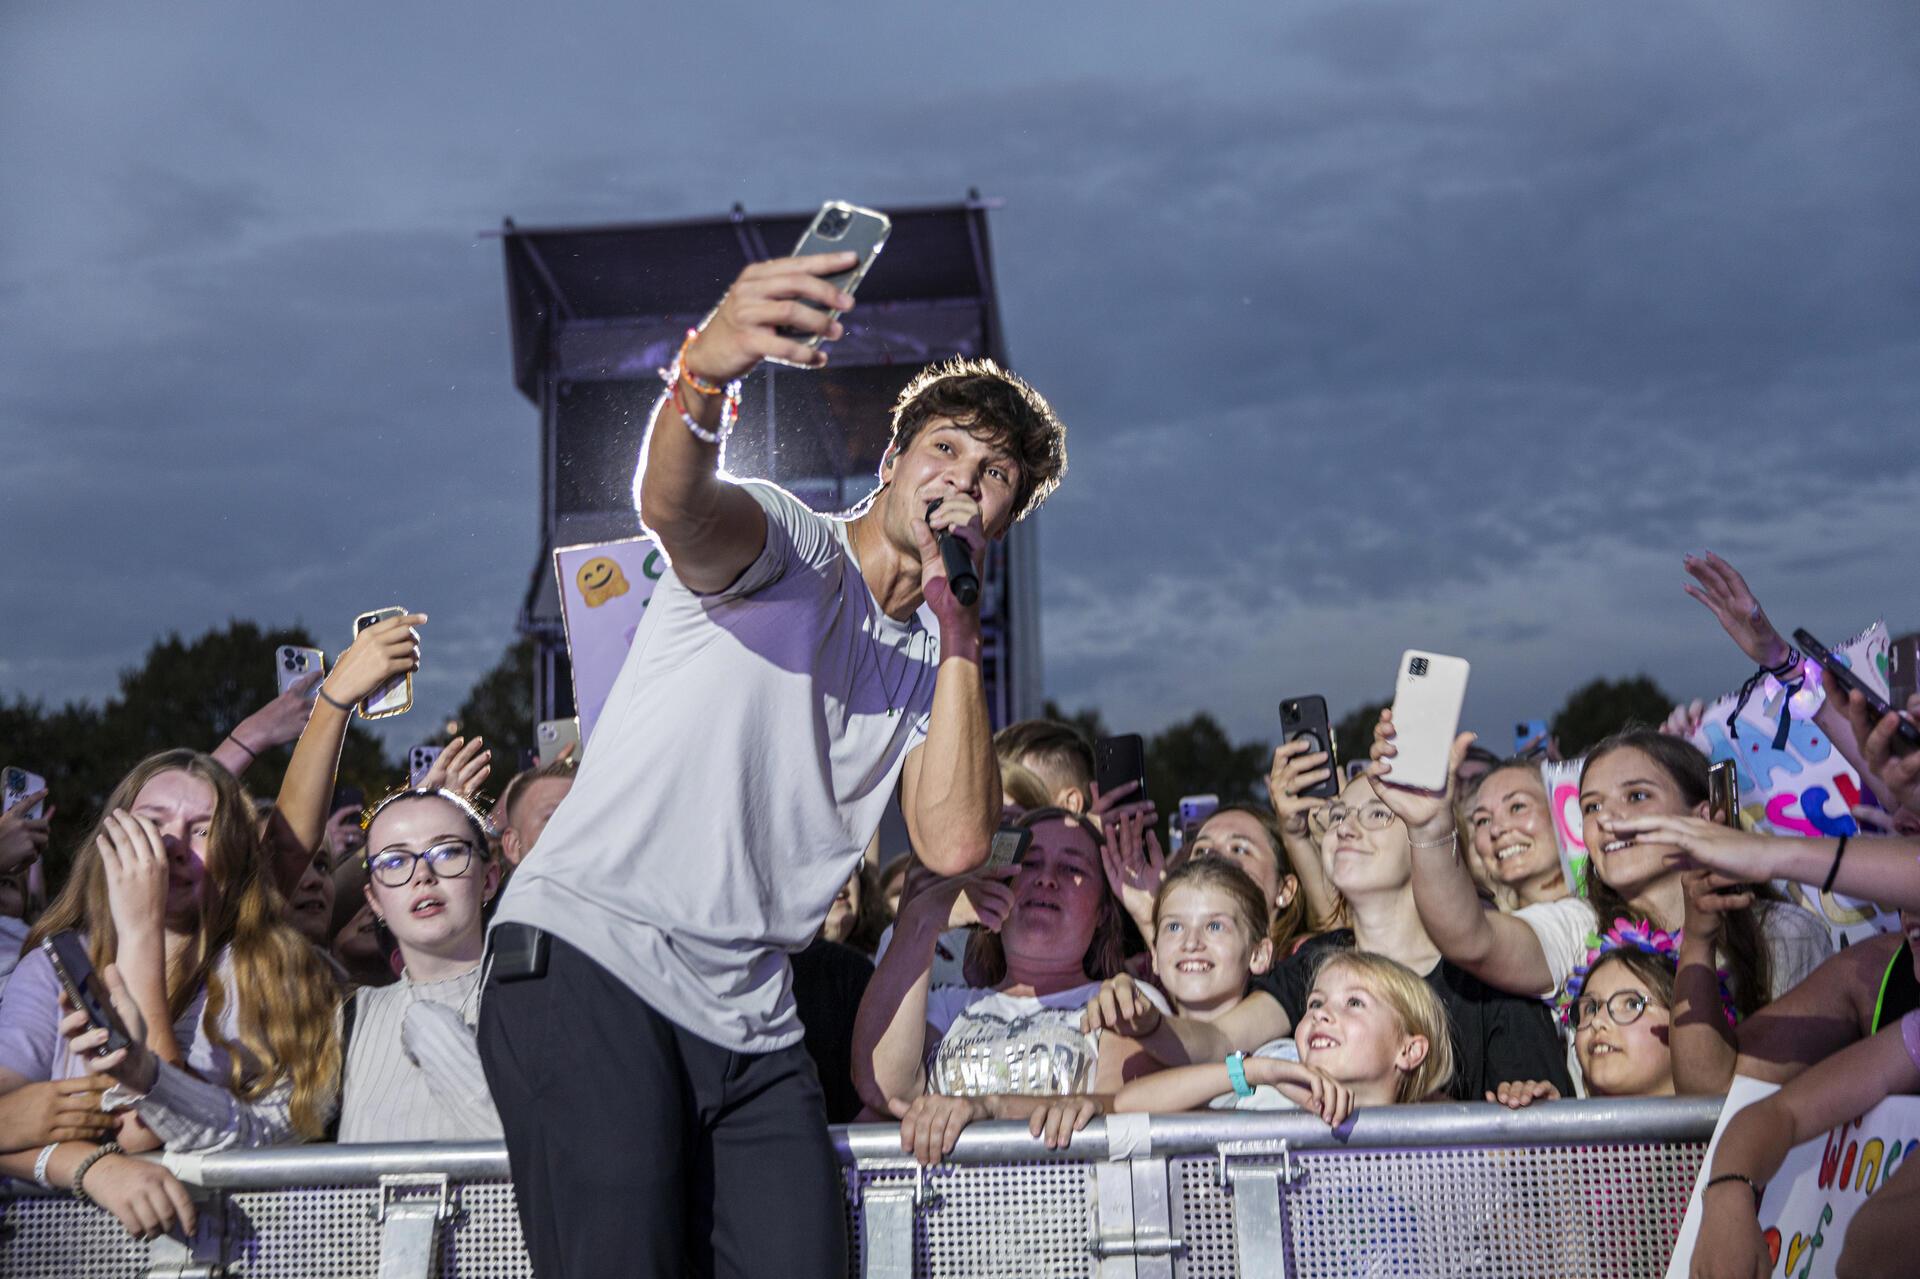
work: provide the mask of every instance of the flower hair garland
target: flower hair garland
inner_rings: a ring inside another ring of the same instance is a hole
[[[1617,952],[1631,950],[1655,956],[1672,964],[1678,969],[1678,949],[1682,933],[1662,930],[1645,921],[1617,918],[1604,934],[1589,935],[1586,959],[1573,970],[1560,1003],[1559,1016],[1562,1023],[1570,1025],[1582,991],[1593,969],[1604,959]],[[1723,1015],[1731,1028],[1736,1022],[1737,1016],[1727,970],[1716,969]]]

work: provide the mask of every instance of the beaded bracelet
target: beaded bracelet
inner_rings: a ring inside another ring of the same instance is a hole
[[[71,1181],[71,1188],[76,1197],[89,1202],[95,1202],[84,1188],[84,1178],[93,1165],[109,1155],[123,1153],[123,1147],[116,1141],[109,1141],[88,1154],[76,1168]]]
[[[1753,1194],[1756,1213],[1760,1207],[1764,1197],[1763,1189],[1752,1179],[1741,1173],[1730,1172],[1717,1175],[1708,1180],[1702,1191],[1722,1183],[1736,1181],[1744,1183]]]
[[[742,380],[735,379],[722,386],[706,382],[684,367],[684,355],[697,331],[691,329],[669,368],[660,372],[669,389],[675,409],[689,432],[704,443],[721,446],[737,421],[740,407]],[[717,431],[705,429],[689,412],[681,391],[683,384],[708,397],[718,395],[722,397],[721,416]]]

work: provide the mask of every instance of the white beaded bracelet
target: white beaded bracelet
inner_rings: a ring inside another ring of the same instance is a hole
[[[49,1143],[40,1150],[34,1166],[33,1175],[35,1181],[44,1188],[53,1189],[52,1184],[47,1178],[47,1169],[53,1155],[57,1148],[58,1143]]]

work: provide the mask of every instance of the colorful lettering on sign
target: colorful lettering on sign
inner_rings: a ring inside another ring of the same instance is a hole
[[[1823,1205],[1818,1227],[1810,1237],[1796,1232],[1787,1247],[1787,1260],[1784,1274],[1792,1275],[1795,1268],[1804,1257],[1806,1264],[1798,1273],[1797,1279],[1804,1279],[1811,1271],[1814,1257],[1824,1242],[1824,1227],[1832,1222],[1833,1212],[1831,1204]]]
[[[1568,848],[1582,852],[1586,851],[1583,835],[1583,825],[1579,809],[1577,784],[1564,783],[1555,789],[1553,797],[1553,811],[1559,837]]]
[[[1832,1187],[1840,1161],[1841,1153],[1846,1146],[1847,1134],[1854,1124],[1850,1122],[1828,1133],[1822,1157],[1817,1185],[1824,1190]]]

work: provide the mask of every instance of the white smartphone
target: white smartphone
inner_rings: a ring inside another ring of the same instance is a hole
[[[891,228],[890,220],[885,214],[841,201],[827,201],[799,240],[791,256],[798,257],[816,254],[851,251],[859,255],[858,261],[845,271],[822,277],[827,282],[850,294],[854,293],[883,248]],[[810,348],[817,348],[823,339],[820,334],[784,327],[778,330],[782,336],[801,342]],[[817,310],[828,309],[802,298],[801,304]],[[769,356],[775,362],[792,366],[793,362]],[[839,311],[830,309],[829,316],[837,318]]]
[[[324,672],[324,653],[316,648],[285,645],[277,647],[275,657],[277,689],[282,695],[301,679],[311,674]],[[311,702],[317,699],[319,685],[317,681],[305,696]]]
[[[443,753],[444,747],[439,745],[419,744],[410,748],[408,762],[410,787],[419,788],[439,756]]]
[[[571,757],[577,763],[579,759],[580,732],[578,718],[571,717],[563,719],[543,721],[536,726],[537,762],[542,766],[552,763],[559,758],[562,751],[570,744],[575,747]]]
[[[0,778],[0,813],[10,812],[28,796],[46,790],[45,778],[19,767],[7,766]],[[23,815],[28,820],[38,820],[44,816],[45,803],[42,799]]]
[[[1409,649],[1402,656],[1397,674],[1393,714],[1396,751],[1387,780],[1397,785],[1440,793],[1447,788],[1451,745],[1458,730],[1470,669],[1466,659]]]
[[[400,714],[410,709],[413,703],[413,677],[411,672],[407,672],[377,689],[359,704],[359,713],[364,719],[375,719]],[[361,614],[354,620],[354,637],[377,623],[406,614],[406,608],[392,606]]]

